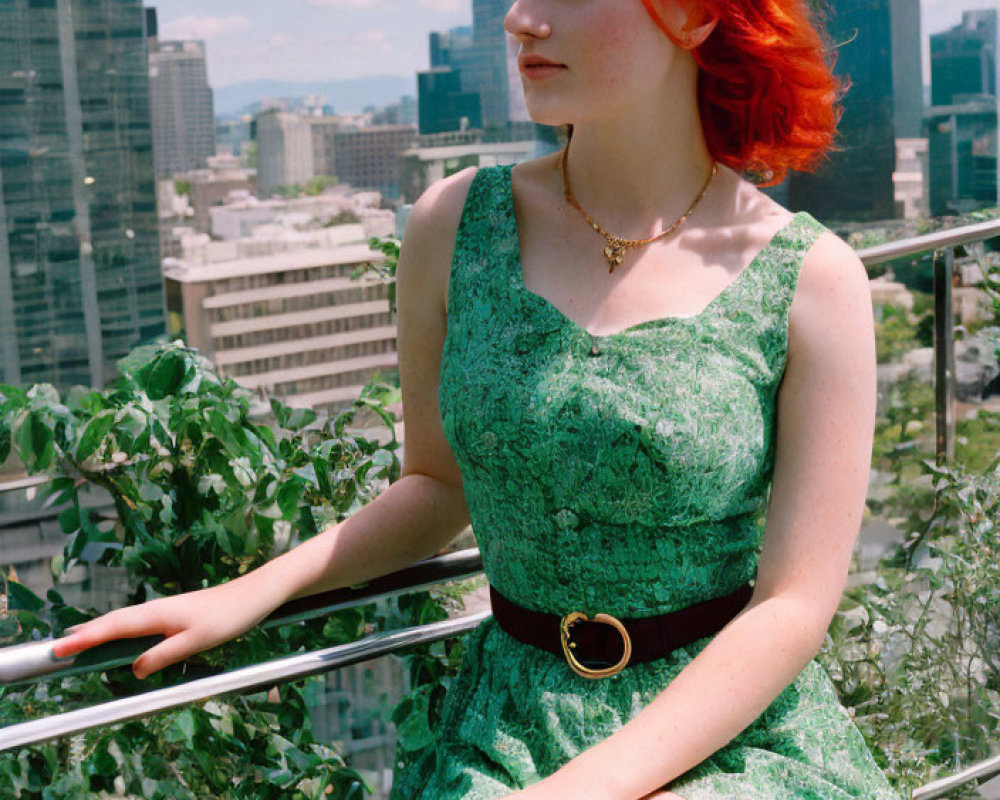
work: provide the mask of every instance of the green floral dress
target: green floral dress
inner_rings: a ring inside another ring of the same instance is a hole
[[[500,593],[531,609],[563,614],[573,610],[627,617],[659,614],[731,592],[755,576],[775,448],[775,396],[785,365],[788,312],[804,253],[825,228],[806,212],[799,212],[718,297],[697,315],[652,320],[611,335],[594,337],[523,285],[509,165],[478,169],[463,210],[450,277],[447,332],[440,375],[439,402],[445,433],[463,474],[465,495],[488,579]],[[490,618],[465,637],[464,661],[445,698],[443,725],[416,751],[398,747],[391,800],[485,800],[502,797],[539,780],[620,728],[654,698],[711,640],[707,637],[653,662],[634,665],[607,679],[587,679],[573,673],[564,659],[514,640]],[[758,719],[720,750],[673,782],[670,789],[688,800],[899,800],[838,697],[826,671],[813,659]]]

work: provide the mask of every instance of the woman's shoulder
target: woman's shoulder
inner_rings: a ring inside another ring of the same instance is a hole
[[[463,209],[470,190],[479,168],[475,167],[467,167],[447,177],[435,181],[423,192],[411,208],[404,233],[404,239],[414,233],[418,233],[429,238],[437,239],[450,230],[454,234],[457,230]]]
[[[831,229],[806,211],[792,211],[752,184],[742,186],[748,207],[753,209],[752,219],[759,230],[756,239],[762,240],[798,219],[799,223],[798,234],[804,235],[806,244],[798,263],[794,294],[789,313],[789,327],[790,347],[793,340],[811,336],[822,338],[821,332],[835,319],[837,325],[865,327],[872,312],[870,287],[866,268],[854,249]]]
[[[469,167],[432,183],[419,197],[410,209],[402,236],[400,263],[402,271],[412,270],[419,271],[423,284],[431,283],[446,291],[447,276],[454,253],[455,242],[464,207],[471,187],[477,173],[477,167]]]
[[[858,347],[867,347],[866,340],[874,351],[873,310],[870,283],[866,267],[856,252],[844,239],[809,215],[818,234],[810,243],[801,260],[794,297],[789,312],[789,346],[791,350],[797,349],[802,341],[811,340],[818,350],[823,344],[845,346],[852,337],[858,342]]]

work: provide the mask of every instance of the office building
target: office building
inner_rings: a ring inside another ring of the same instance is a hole
[[[510,141],[532,130],[525,106],[516,61],[516,42],[504,32],[503,21],[509,6],[507,0],[473,0],[473,25],[429,34],[430,70],[418,73],[419,127],[422,135],[482,128],[488,141]],[[521,125],[512,130],[512,123]]]
[[[932,106],[926,111],[926,127],[929,144],[929,186],[931,215],[955,214],[997,204],[997,108],[996,55],[998,43],[997,13],[994,8],[963,12],[961,24],[930,37]]]
[[[524,140],[517,142],[511,142],[455,144],[446,146],[414,147],[403,152],[401,158],[402,202],[412,204],[434,182],[470,166],[487,166],[515,164],[539,155],[536,141]]]
[[[314,151],[312,127],[308,117],[274,109],[270,109],[257,116],[256,131],[258,166],[258,185],[261,196],[268,196],[282,187],[305,183],[316,174],[314,167]]]
[[[421,135],[439,134],[455,131],[482,130],[483,120],[480,95],[476,92],[463,91],[460,71],[450,66],[441,66],[417,73],[418,89],[418,111],[419,131]]]
[[[348,184],[355,189],[377,191],[388,197],[397,198],[401,195],[400,159],[403,152],[413,146],[417,138],[417,126],[409,124],[371,126],[348,129],[313,129],[332,137],[333,169],[327,173],[335,175],[339,182]]]
[[[350,277],[361,265],[382,260],[383,255],[369,250],[361,226],[344,226],[357,229],[354,242],[204,263],[170,260],[165,265],[173,334],[184,328],[187,342],[215,362],[219,370],[244,386],[281,399],[289,405],[333,413],[351,404],[368,381],[379,375],[388,376],[397,369],[396,330],[388,302],[388,284]]]
[[[100,388],[115,372],[115,361],[139,344],[165,332],[164,286],[160,267],[149,95],[149,73],[143,9],[139,0],[62,0],[51,3],[0,3],[0,56],[3,60],[3,113],[0,117],[0,341],[0,379],[16,386],[48,381],[63,391],[76,384]]]
[[[509,90],[507,60],[507,35],[502,25],[510,4],[505,0],[473,0],[473,38],[471,52],[463,69],[463,81],[468,80],[468,88],[480,94],[484,126],[488,131],[491,126],[505,130],[509,118]]]
[[[982,9],[963,12],[961,23],[948,30],[930,36],[931,79],[931,101],[934,106],[951,105],[973,97],[996,96],[996,74],[997,13],[995,9]]]
[[[821,220],[875,221],[895,218],[896,210],[893,180],[896,147],[894,132],[892,29],[889,0],[831,0],[825,23],[832,41],[837,43],[835,74],[849,76],[853,84],[843,100],[843,113],[838,126],[837,146],[843,150],[831,152],[815,172],[791,172],[787,180],[786,204],[791,208],[806,210]]]
[[[205,168],[208,158],[216,154],[216,134],[213,95],[207,81],[205,44],[200,41],[162,41],[153,38],[150,42],[149,65],[150,87],[156,173],[157,177],[168,177],[179,173]]]
[[[890,0],[892,40],[892,62],[894,130],[896,159],[892,177],[896,217],[907,219],[926,217],[929,213],[928,166],[928,146],[923,124],[924,101],[922,79],[921,36],[921,13],[919,0]]]
[[[891,0],[890,5],[892,37],[892,90],[894,110],[894,134],[897,139],[919,138],[923,136],[923,97],[921,51],[921,19],[920,0]]]
[[[931,215],[960,214],[997,203],[997,106],[994,98],[988,96],[948,105],[932,106],[927,112],[927,122],[929,153],[929,206]]]

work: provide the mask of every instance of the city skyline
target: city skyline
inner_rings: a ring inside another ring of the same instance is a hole
[[[287,0],[279,5],[265,0],[216,0],[211,6],[212,13],[204,13],[205,4],[196,0],[163,0],[155,4],[160,18],[161,39],[201,39],[207,43],[209,84],[216,89],[247,81],[268,80],[313,82],[389,75],[415,78],[416,71],[428,69],[428,33],[472,23],[471,0]],[[1000,7],[1000,0],[921,0],[921,38],[924,85],[930,84],[928,36],[959,24],[963,10]]]

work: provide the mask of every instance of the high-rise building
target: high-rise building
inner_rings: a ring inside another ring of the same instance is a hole
[[[996,80],[998,36],[997,13],[994,8],[963,12],[961,24],[930,37],[931,61],[931,106],[926,113],[929,148],[930,214],[962,213],[986,205],[994,205],[998,202],[997,149],[997,84]]]
[[[850,77],[852,85],[843,100],[843,113],[838,128],[837,146],[843,150],[832,152],[814,173],[792,172],[787,181],[787,206],[807,210],[819,219],[863,221],[893,219],[896,215],[893,179],[895,161],[895,138],[894,133],[892,31],[889,0],[831,0],[829,16],[824,22],[832,40],[837,43],[835,74]]]
[[[216,135],[213,94],[207,80],[205,44],[200,41],[161,41],[153,38],[150,42],[150,88],[156,170],[157,177],[168,177],[178,173],[205,168],[208,158],[216,154]]]
[[[473,0],[473,25],[430,34],[430,70],[418,74],[419,118],[421,134],[431,134],[480,127],[485,130],[487,138],[494,140],[510,139],[513,134],[510,123],[523,123],[517,132],[531,131],[531,126],[524,104],[516,66],[516,49],[503,27],[503,21],[509,7],[509,0]]]
[[[483,125],[480,94],[472,92],[463,91],[460,71],[450,66],[441,66],[417,73],[419,134],[426,135],[473,129],[482,129]]]
[[[305,183],[316,174],[314,160],[314,149],[312,127],[308,117],[269,108],[258,117],[256,127],[259,190],[265,197],[280,187]]]
[[[433,32],[429,33],[430,57],[430,67],[455,67],[460,69],[467,63],[468,55],[473,43],[473,30],[471,26],[458,26],[446,32]]]
[[[99,388],[114,374],[114,362],[137,344],[165,332],[164,285],[160,267],[149,97],[148,53],[141,0],[51,0],[47,2],[0,3],[0,96],[4,100],[0,124],[0,378],[18,386],[44,381],[64,390],[75,383]]]
[[[413,146],[417,138],[417,128],[412,125],[379,125],[352,129],[324,128],[314,128],[314,132],[321,131],[332,140],[332,148],[323,148],[328,152],[332,151],[332,163],[327,162],[328,173],[336,176],[339,182],[348,184],[355,189],[376,190],[387,196],[400,197],[400,159],[403,152]]]
[[[505,130],[509,117],[509,90],[507,60],[507,36],[503,24],[509,5],[508,0],[473,0],[473,34],[472,51],[463,69],[468,78],[467,90],[476,91],[480,94],[484,126],[487,130],[492,126]]]
[[[919,138],[923,136],[923,101],[921,47],[921,13],[919,0],[890,0],[892,39],[892,54],[894,125],[895,138]]]
[[[994,98],[987,97],[946,105],[932,106],[927,113],[929,152],[929,205],[931,215],[958,214],[997,203],[997,106]]]
[[[931,80],[931,105],[949,105],[985,95],[996,96],[996,71],[997,13],[995,9],[982,9],[964,12],[961,23],[948,30],[930,36]]]

